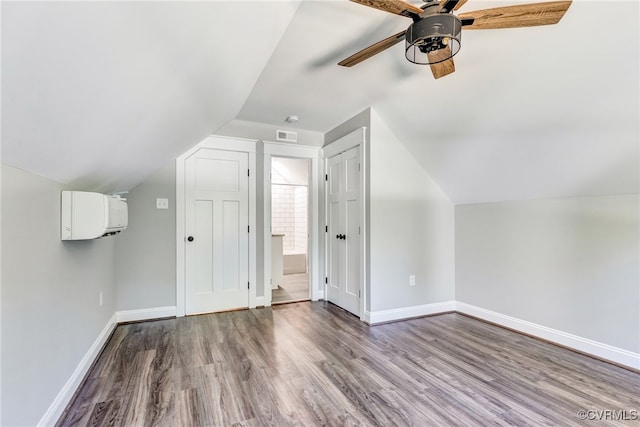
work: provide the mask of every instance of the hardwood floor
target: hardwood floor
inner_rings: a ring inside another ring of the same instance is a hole
[[[295,274],[287,274],[283,276],[283,283],[278,289],[272,290],[272,304],[289,303],[288,302],[309,300],[309,288],[308,273],[297,273]]]
[[[441,426],[520,425],[621,425],[622,421],[581,421],[577,411],[619,411],[608,419],[627,418],[623,425],[640,425],[633,417],[640,412],[640,375],[456,313],[370,327],[332,304],[304,302],[268,308],[123,325],[119,325],[69,409],[57,425],[64,426],[183,426],[392,425]]]

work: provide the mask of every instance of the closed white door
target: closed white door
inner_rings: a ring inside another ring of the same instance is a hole
[[[186,313],[191,314],[220,311],[248,307],[249,291],[249,260],[248,157],[248,153],[217,150],[203,148],[191,155],[185,162],[186,244],[186,287],[185,291]]]
[[[328,266],[327,299],[333,303],[356,315],[360,315],[360,194],[360,148],[356,147],[328,159],[327,171],[328,179],[327,199],[328,211]]]

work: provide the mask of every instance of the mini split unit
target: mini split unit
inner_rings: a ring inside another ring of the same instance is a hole
[[[61,240],[88,240],[116,234],[127,228],[128,223],[128,212],[126,200],[116,195],[106,195],[92,192],[72,191],[62,191],[61,202]]]

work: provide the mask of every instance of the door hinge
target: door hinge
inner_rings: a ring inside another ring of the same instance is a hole
[[[247,172],[247,176],[250,176],[250,169],[248,169]]]
[[[358,232],[359,236],[361,233],[361,228],[359,225]]]
[[[358,297],[360,300],[361,296],[361,292],[359,289],[358,293]]]
[[[328,174],[325,174],[325,181],[328,181]]]
[[[328,225],[326,225],[325,228],[325,232],[328,232]]]
[[[247,232],[250,233],[250,226],[247,226]]]
[[[325,284],[328,284],[328,277],[325,277]]]
[[[247,283],[247,288],[250,289],[250,282]]]
[[[358,166],[358,170],[361,171],[361,165],[359,162]]]

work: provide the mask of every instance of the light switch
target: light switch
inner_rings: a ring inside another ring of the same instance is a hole
[[[157,198],[156,201],[156,208],[159,209],[168,209],[169,207],[169,202],[167,198]]]

